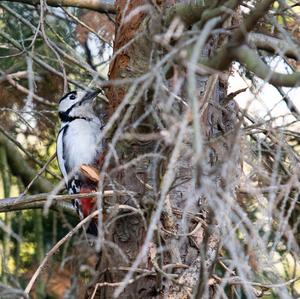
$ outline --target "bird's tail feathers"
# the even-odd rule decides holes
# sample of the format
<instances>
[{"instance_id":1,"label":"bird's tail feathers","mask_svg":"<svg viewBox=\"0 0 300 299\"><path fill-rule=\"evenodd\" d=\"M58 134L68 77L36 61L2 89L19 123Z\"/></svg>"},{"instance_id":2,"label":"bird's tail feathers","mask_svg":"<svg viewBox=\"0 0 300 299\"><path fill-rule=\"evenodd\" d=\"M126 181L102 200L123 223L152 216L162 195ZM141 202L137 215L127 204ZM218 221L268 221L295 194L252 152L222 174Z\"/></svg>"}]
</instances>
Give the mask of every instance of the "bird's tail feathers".
<instances>
[{"instance_id":1,"label":"bird's tail feathers","mask_svg":"<svg viewBox=\"0 0 300 299\"><path fill-rule=\"evenodd\" d=\"M81 220L85 218L93 212L96 208L96 197L82 197L84 198L75 199L73 202L74 205ZM68 187L68 193L71 194L79 194L90 193L96 191L96 187L95 184L86 183L82 184L78 176L74 176L69 182ZM98 231L97 226L97 219L91 219L86 230L87 233L93 235L97 236Z\"/></svg>"}]
</instances>

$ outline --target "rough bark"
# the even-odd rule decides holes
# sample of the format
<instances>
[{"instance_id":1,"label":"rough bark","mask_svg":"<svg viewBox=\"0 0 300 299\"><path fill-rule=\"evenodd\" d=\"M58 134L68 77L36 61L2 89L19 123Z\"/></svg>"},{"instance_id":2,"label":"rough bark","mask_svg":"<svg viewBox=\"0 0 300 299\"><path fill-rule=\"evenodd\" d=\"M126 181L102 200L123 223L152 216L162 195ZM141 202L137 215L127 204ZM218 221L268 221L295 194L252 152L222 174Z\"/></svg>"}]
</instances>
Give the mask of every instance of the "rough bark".
<instances>
[{"instance_id":1,"label":"rough bark","mask_svg":"<svg viewBox=\"0 0 300 299\"><path fill-rule=\"evenodd\" d=\"M235 174L227 181L223 174L224 168L228 167L225 162L236 149L231 148L236 136L234 129L236 108L234 102L224 102L227 84L216 76L201 76L197 80L196 96L200 104L199 118L204 146L202 160L198 167L193 164L193 153L183 154L184 144L179 146L176 154L172 147L162 145L156 141L144 142L139 139L131 139L129 143L122 141L118 142L116 147L121 165L139 156L159 149L165 160L156 162L150 159L141 160L139 164L114 173L115 162L111 161L111 181L115 184L123 187L138 194L137 203L124 196L115 200L120 203L125 203L135 206L139 205L144 212L145 219L138 215L119 215L104 237L114 243L126 256L121 258L119 252L114 252L103 245L98 269L101 274L97 277L98 289L96 298L112 298L115 290L124 277L128 279L128 273L120 271L112 271L108 269L136 265L136 257L142 257L137 267L150 270L148 275L140 277L126 286L117 298L161 298L165 295L169 298L189 298L199 281L208 281L209 277L201 278L201 273L211 273L216 260L219 244L219 230L209 201L216 201L211 194L203 194L204 188L224 188L233 189ZM113 80L124 79L139 79L135 83L137 87L132 93L132 97L127 97L133 84L110 85L106 93L109 100L109 113L111 117L126 100L127 102L119 118L121 122L123 116L128 112L127 122L132 123L144 113L146 103L152 99L154 87L149 86L145 87L141 79L150 69L153 50L161 50L152 40L163 28L159 12L155 14L156 9L143 10L124 22L124 19L138 7L149 3L141 0L129 1L121 0L116 2L117 13L116 36L114 47L115 53L119 51L110 66L109 78ZM149 234L150 220L163 203L159 226L155 229L145 255L141 256L141 252L145 249L143 245ZM151 117L147 117L130 131L135 134L155 133L157 129ZM222 39L210 40L204 48L202 55L207 57L222 43ZM132 103L131 99L143 88L147 89L145 102ZM160 186L168 181L169 177L173 177L166 190L166 197L162 197L163 190L159 191ZM180 265L178 270L175 265L168 273L160 273L164 265L169 264ZM170 280L165 281L162 277L174 274L178 275L177 284ZM171 70L169 77L171 82L177 71L185 73L185 68ZM156 253L161 243L168 249L164 254ZM207 288L200 285L197 294L199 299ZM91 295L95 288L94 283L86 295ZM109 214L103 216L112 220L115 215ZM217 138L229 132L227 138ZM165 8L157 2L157 9ZM178 229L187 223L185 230ZM205 181L210 181L209 186L205 186ZM178 186L172 187L175 180ZM150 271L154 266L156 273ZM180 139L180 130L176 138ZM154 178L153 173L154 167L156 172ZM154 187L149 189L146 184ZM187 117L186 125L190 122ZM175 163L171 166L173 158Z\"/></svg>"},{"instance_id":2,"label":"rough bark","mask_svg":"<svg viewBox=\"0 0 300 299\"><path fill-rule=\"evenodd\" d=\"M146 13L142 12L136 14L124 25L124 20L138 5L147 4L147 1L134 0L128 2L123 0L116 2L117 15L116 22L116 36L114 46L115 52L123 48L110 65L109 80L129 78L132 79L137 78L145 73L148 69L151 49L149 36L144 34L145 27ZM120 257L119 252L112 252L104 247L101 256L101 260L99 266L100 272L104 269L125 266L130 266L138 255L143 243L145 234L145 228L144 223L139 215L132 215L126 216L127 212L119 213L119 219L115 221L106 235L106 239L112 242L123 251L126 257L127 261ZM130 167L123 171L119 171L116 175L112 175L114 183L124 187L128 190L140 194L140 202L146 191L145 186L141 183L141 179L147 183L147 163L143 162L139 165ZM119 298L139 298L152 296L155 292L155 287L156 281L152 274L147 279L143 278L137 280L135 283L129 284ZM152 146L137 143L133 141L129 144L123 143L118 143L118 152L122 157L121 164L136 157L140 154L151 151ZM111 85L106 92L109 102L108 114L111 116L123 100L130 85L123 85L119 86ZM124 277L124 272L119 271L115 272L111 272L107 270L98 278L97 282L120 282ZM99 298L113 298L114 288L108 287L99 288ZM116 198L117 203L124 203L134 205L126 196ZM141 113L143 107L139 106L137 110L130 115L128 122L132 122L135 116ZM115 215L111 214L107 215L108 219L113 220ZM145 266L144 260L141 267Z\"/></svg>"}]
</instances>

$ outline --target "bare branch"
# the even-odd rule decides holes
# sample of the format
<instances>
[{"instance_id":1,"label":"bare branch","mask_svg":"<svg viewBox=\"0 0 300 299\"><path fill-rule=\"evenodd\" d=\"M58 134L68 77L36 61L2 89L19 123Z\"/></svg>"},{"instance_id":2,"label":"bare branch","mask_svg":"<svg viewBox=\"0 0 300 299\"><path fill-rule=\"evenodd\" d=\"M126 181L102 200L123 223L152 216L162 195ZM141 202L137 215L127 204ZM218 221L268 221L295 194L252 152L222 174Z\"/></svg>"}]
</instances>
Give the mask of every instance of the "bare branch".
<instances>
[{"instance_id":1,"label":"bare branch","mask_svg":"<svg viewBox=\"0 0 300 299\"><path fill-rule=\"evenodd\" d=\"M6 209L0 211L0 213L10 212L14 212L24 210L43 209L44 207L45 202L41 201L40 202L28 203L21 204L17 206L9 207ZM56 202L51 205L51 210L56 211L61 211L64 213L66 213L75 217L79 217L72 203L68 202Z\"/></svg>"},{"instance_id":2,"label":"bare branch","mask_svg":"<svg viewBox=\"0 0 300 299\"><path fill-rule=\"evenodd\" d=\"M264 16L267 11L274 1L275 0L266 0L261 2L257 1L257 6L250 13L245 19L244 21L233 33L231 40L212 57L208 59L201 61L201 63L217 70L224 70L228 68L233 60L234 60L233 51L237 47L242 44L248 32L250 32L260 18Z\"/></svg>"},{"instance_id":3,"label":"bare branch","mask_svg":"<svg viewBox=\"0 0 300 299\"><path fill-rule=\"evenodd\" d=\"M44 165L37 173L30 183L28 184L22 194L23 197L27 192L28 192L30 188L37 178L39 178L47 169L47 168L52 161L56 158L56 153L54 153L47 161ZM60 180L61 178L58 176L57 178Z\"/></svg>"},{"instance_id":4,"label":"bare branch","mask_svg":"<svg viewBox=\"0 0 300 299\"><path fill-rule=\"evenodd\" d=\"M56 103L51 102L37 95L18 83L12 78L13 76L9 74L8 75L2 74L3 81L6 79L11 85L21 92L27 95L31 95L33 99L42 104L45 105L52 107L56 106Z\"/></svg>"},{"instance_id":5,"label":"bare branch","mask_svg":"<svg viewBox=\"0 0 300 299\"><path fill-rule=\"evenodd\" d=\"M55 69L51 66L41 59L40 59L34 55L30 52L25 51L20 43L14 39L9 35L2 31L0 31L0 35L7 40L15 47L20 50L23 51L29 56L38 64L47 70L63 78L64 78L64 75L60 72ZM82 84L72 79L68 78L68 81L76 86L80 87L81 88L86 89L86 87Z\"/></svg>"},{"instance_id":6,"label":"bare branch","mask_svg":"<svg viewBox=\"0 0 300 299\"><path fill-rule=\"evenodd\" d=\"M115 1L111 0L47 0L47 5L57 7L61 6L72 7L84 8L93 10L104 13L107 12L111 13L115 13ZM8 2L17 2L31 5L35 6L40 4L40 0L8 0Z\"/></svg>"},{"instance_id":7,"label":"bare branch","mask_svg":"<svg viewBox=\"0 0 300 299\"><path fill-rule=\"evenodd\" d=\"M91 192L93 193L76 194L56 195L52 195L48 193L43 193L34 195L24 196L5 198L0 200L0 212L8 212L25 209L34 207L38 208L42 208L48 197L51 197L54 203L65 201L70 201L75 199L96 197L100 193L96 192ZM119 195L128 195L128 192L107 190L101 195L105 198L114 196Z\"/></svg>"},{"instance_id":8,"label":"bare branch","mask_svg":"<svg viewBox=\"0 0 300 299\"><path fill-rule=\"evenodd\" d=\"M187 27L199 21L203 24L205 22L215 17L219 16L225 12L225 9L233 10L238 4L239 0L234 0L222 1L223 3L214 8L208 7L206 2L201 0L194 1L190 1L180 2L172 6L166 10L165 15L166 24L170 24L174 17L178 17L184 22Z\"/></svg>"},{"instance_id":9,"label":"bare branch","mask_svg":"<svg viewBox=\"0 0 300 299\"><path fill-rule=\"evenodd\" d=\"M247 67L248 70L252 72L257 76L262 79L267 80L270 84L288 87L294 87L300 84L300 72L295 72L292 74L284 74L272 71L261 59L257 53L253 50L246 46L242 46L234 50L233 52L238 61L243 65Z\"/></svg>"},{"instance_id":10,"label":"bare branch","mask_svg":"<svg viewBox=\"0 0 300 299\"><path fill-rule=\"evenodd\" d=\"M274 37L259 33L250 33L247 38L247 40L250 45L253 44L258 48L269 52L277 54L281 54L281 53L289 58L300 60L300 54L299 50L296 46L292 47L285 41Z\"/></svg>"},{"instance_id":11,"label":"bare branch","mask_svg":"<svg viewBox=\"0 0 300 299\"><path fill-rule=\"evenodd\" d=\"M25 294L29 294L37 278L41 272L51 256L57 251L62 244L63 244L69 239L86 223L90 221L90 220L98 215L100 211L96 210L77 224L75 228L74 228L64 237L48 252L29 282L25 290Z\"/></svg>"},{"instance_id":12,"label":"bare branch","mask_svg":"<svg viewBox=\"0 0 300 299\"><path fill-rule=\"evenodd\" d=\"M4 4L0 4L0 6L11 14L32 30L32 32L37 34L43 38L47 44L57 57L58 58L59 58L58 54L62 55L63 58L76 65L77 65L86 71L92 76L100 77L103 81L104 80L106 79L99 73L94 70L84 61L78 56L75 58L70 55L63 50L55 43L47 37L45 36L43 26L41 26L41 30L40 30L33 25L26 19L19 14L8 6ZM61 73L62 75L61 77L65 78L65 74Z\"/></svg>"},{"instance_id":13,"label":"bare branch","mask_svg":"<svg viewBox=\"0 0 300 299\"><path fill-rule=\"evenodd\" d=\"M247 32L250 32L261 18L265 15L271 6L275 1L273 0L265 0L263 1L256 1L255 9L253 9L250 13L245 19L245 20L234 34L234 43L239 43L243 41L246 36Z\"/></svg>"},{"instance_id":14,"label":"bare branch","mask_svg":"<svg viewBox=\"0 0 300 299\"><path fill-rule=\"evenodd\" d=\"M178 16L185 24L189 25L200 20L202 14L206 7L205 2L201 0L198 0L194 1L187 1L183 3L179 3L174 5L167 10L166 13L166 23L170 23L175 16Z\"/></svg>"}]
</instances>

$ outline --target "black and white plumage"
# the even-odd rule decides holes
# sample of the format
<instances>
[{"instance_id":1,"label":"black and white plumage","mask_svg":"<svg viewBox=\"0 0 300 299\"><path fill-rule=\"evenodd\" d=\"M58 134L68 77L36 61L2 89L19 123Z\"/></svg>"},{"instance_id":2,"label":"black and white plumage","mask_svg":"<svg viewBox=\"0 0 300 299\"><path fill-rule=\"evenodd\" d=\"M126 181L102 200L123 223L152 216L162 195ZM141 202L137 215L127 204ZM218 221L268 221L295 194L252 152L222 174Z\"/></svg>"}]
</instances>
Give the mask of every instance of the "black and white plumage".
<instances>
[{"instance_id":1,"label":"black and white plumage","mask_svg":"<svg viewBox=\"0 0 300 299\"><path fill-rule=\"evenodd\" d=\"M61 122L61 127L57 139L57 155L58 163L68 189L69 194L73 194L80 193L83 186L87 183L85 178L80 174L79 169L82 164L87 164L91 165L95 164L103 148L103 144L101 138L101 130L104 124L97 116L93 108L93 100L99 92L98 90L94 92L78 91L71 91L60 99L58 112ZM90 199L81 199L74 202L76 208L81 218L86 217L91 211Z\"/></svg>"}]
</instances>

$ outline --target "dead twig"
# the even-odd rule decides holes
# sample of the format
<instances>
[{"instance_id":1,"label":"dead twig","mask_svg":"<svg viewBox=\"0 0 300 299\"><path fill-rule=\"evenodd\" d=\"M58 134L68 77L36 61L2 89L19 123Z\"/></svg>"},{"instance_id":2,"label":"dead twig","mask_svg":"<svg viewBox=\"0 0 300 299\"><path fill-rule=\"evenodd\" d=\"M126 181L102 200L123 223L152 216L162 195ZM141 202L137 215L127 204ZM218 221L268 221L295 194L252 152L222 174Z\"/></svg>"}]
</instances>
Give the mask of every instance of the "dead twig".
<instances>
[{"instance_id":1,"label":"dead twig","mask_svg":"<svg viewBox=\"0 0 300 299\"><path fill-rule=\"evenodd\" d=\"M97 216L100 212L99 210L96 210L77 224L75 228L74 228L65 236L59 241L58 241L52 249L48 252L43 260L33 275L25 289L25 294L29 295L30 292L37 278L43 269L50 258L60 247L63 244L75 234L82 226L88 222L93 218Z\"/></svg>"},{"instance_id":2,"label":"dead twig","mask_svg":"<svg viewBox=\"0 0 300 299\"><path fill-rule=\"evenodd\" d=\"M17 208L19 208L25 205L33 204L38 203L44 204L49 196L51 196L52 200L55 202L70 201L75 199L96 197L100 193L96 192L91 193L77 194L55 195L49 195L49 193L44 193L33 195L26 196L22 197L17 197L5 198L0 200L0 213L13 211ZM105 198L117 195L128 195L128 192L123 191L107 190L101 195Z\"/></svg>"}]
</instances>

